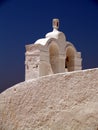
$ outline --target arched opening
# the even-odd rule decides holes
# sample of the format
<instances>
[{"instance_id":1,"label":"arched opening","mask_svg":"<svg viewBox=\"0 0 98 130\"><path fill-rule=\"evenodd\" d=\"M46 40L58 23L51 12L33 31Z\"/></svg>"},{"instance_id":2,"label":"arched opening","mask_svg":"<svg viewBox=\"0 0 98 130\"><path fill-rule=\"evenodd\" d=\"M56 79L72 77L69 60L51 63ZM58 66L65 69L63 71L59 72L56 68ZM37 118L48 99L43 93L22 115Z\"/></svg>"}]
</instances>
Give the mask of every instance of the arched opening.
<instances>
[{"instance_id":1,"label":"arched opening","mask_svg":"<svg viewBox=\"0 0 98 130\"><path fill-rule=\"evenodd\" d=\"M58 73L59 71L59 50L58 45L54 42L52 41L50 45L49 46L49 51L50 63L53 73Z\"/></svg>"},{"instance_id":2,"label":"arched opening","mask_svg":"<svg viewBox=\"0 0 98 130\"><path fill-rule=\"evenodd\" d=\"M76 51L74 47L70 46L66 48L66 53L65 66L65 71L74 71L74 63L75 53Z\"/></svg>"}]
</instances>

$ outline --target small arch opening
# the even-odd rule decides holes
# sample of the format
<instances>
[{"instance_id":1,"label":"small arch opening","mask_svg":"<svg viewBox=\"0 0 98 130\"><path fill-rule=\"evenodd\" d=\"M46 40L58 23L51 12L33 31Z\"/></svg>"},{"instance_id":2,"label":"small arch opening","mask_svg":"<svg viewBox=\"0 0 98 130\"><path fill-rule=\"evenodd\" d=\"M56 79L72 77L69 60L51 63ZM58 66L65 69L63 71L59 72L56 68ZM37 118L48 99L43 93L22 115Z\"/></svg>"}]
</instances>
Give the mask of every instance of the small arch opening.
<instances>
[{"instance_id":1,"label":"small arch opening","mask_svg":"<svg viewBox=\"0 0 98 130\"><path fill-rule=\"evenodd\" d=\"M67 72L71 71L74 71L74 62L75 52L76 50L71 46L69 46L68 48L67 46L66 53L65 66L65 71L69 71Z\"/></svg>"}]
</instances>

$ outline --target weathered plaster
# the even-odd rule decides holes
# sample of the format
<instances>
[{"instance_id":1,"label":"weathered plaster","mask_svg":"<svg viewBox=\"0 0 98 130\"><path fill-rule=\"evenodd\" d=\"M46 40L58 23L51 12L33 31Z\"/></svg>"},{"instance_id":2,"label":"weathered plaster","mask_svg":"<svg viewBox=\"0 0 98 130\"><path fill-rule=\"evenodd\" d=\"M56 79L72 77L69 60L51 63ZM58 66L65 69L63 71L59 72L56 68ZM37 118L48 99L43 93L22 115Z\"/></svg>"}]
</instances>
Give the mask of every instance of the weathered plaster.
<instances>
[{"instance_id":1,"label":"weathered plaster","mask_svg":"<svg viewBox=\"0 0 98 130\"><path fill-rule=\"evenodd\" d=\"M64 72L69 71L81 70L82 68L81 61L82 63L81 53L77 51L73 44L67 41L66 42L66 37L63 32L59 31L58 32L59 24L59 20L57 19L53 19L53 31L46 34L45 38L43 38L38 40L33 44L28 45L26 46L26 50L25 57L26 55L25 68L25 78L26 80L36 78L40 76L50 75L51 74L60 73Z\"/></svg>"}]
</instances>

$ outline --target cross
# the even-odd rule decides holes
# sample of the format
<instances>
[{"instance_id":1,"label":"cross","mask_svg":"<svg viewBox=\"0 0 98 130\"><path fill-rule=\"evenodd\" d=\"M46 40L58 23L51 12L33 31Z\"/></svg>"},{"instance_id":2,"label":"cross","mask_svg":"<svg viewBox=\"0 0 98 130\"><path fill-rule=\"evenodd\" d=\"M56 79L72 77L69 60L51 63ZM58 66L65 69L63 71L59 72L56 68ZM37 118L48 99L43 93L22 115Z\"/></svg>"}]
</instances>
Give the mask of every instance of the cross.
<instances>
[{"instance_id":1,"label":"cross","mask_svg":"<svg viewBox=\"0 0 98 130\"><path fill-rule=\"evenodd\" d=\"M58 30L59 26L59 19L53 19L53 24L52 22L53 29L54 29Z\"/></svg>"}]
</instances>

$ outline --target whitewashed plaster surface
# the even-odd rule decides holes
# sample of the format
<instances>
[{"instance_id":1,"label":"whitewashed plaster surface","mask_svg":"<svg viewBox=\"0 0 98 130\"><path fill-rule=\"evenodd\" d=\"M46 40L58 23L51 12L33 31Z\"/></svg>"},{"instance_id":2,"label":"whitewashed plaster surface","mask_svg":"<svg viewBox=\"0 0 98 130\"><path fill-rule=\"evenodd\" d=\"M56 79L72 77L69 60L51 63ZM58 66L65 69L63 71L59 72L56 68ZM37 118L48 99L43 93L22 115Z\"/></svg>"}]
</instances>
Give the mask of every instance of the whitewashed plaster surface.
<instances>
[{"instance_id":1,"label":"whitewashed plaster surface","mask_svg":"<svg viewBox=\"0 0 98 130\"><path fill-rule=\"evenodd\" d=\"M85 70L83 70L63 73L50 75L48 76L44 76L40 78L29 80L26 81L18 84L12 87L0 94L0 130L98 130L98 68L95 69Z\"/></svg>"},{"instance_id":2,"label":"whitewashed plaster surface","mask_svg":"<svg viewBox=\"0 0 98 130\"><path fill-rule=\"evenodd\" d=\"M82 68L82 62L81 53L77 51L73 44L70 42L66 41L66 37L64 33L58 30L59 26L59 20L57 19L53 19L53 31L46 34L45 37L46 38L38 39L34 44L26 45L25 62L25 80L36 78L42 76L58 73L61 73L66 71L70 71L81 70ZM39 53L36 53L37 52Z\"/></svg>"}]
</instances>

